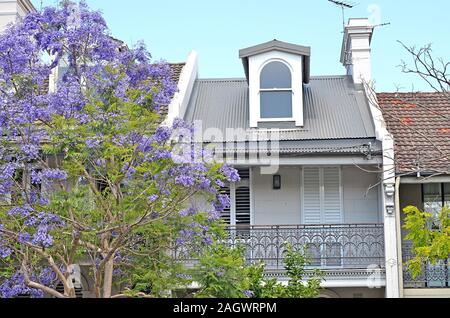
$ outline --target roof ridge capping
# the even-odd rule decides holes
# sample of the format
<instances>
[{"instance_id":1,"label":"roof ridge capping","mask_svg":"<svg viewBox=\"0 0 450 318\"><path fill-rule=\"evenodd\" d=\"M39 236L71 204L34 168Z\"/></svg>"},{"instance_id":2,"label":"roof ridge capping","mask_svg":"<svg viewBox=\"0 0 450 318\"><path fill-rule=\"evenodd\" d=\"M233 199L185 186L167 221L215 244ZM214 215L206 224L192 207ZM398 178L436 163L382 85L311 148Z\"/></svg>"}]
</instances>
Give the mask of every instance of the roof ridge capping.
<instances>
[{"instance_id":1,"label":"roof ridge capping","mask_svg":"<svg viewBox=\"0 0 450 318\"><path fill-rule=\"evenodd\" d=\"M242 60L244 67L245 73L248 80L248 76L249 78L248 69L249 57L257 55L271 51L279 51L303 56L304 65L303 68L303 82L308 85L310 77L310 65L311 47L294 44L281 41L274 39L274 40L253 46L239 50L239 56Z\"/></svg>"}]
</instances>

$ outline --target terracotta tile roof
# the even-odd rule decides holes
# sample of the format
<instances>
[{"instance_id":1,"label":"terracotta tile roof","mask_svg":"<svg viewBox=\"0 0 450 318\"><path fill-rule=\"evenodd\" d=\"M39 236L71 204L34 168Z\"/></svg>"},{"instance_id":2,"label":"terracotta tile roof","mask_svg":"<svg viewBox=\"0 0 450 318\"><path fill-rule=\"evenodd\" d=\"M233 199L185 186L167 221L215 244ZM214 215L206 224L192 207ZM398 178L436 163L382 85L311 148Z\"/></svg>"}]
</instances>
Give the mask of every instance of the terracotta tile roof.
<instances>
[{"instance_id":1,"label":"terracotta tile roof","mask_svg":"<svg viewBox=\"0 0 450 318\"><path fill-rule=\"evenodd\" d=\"M388 130L393 134L395 142L396 162L396 169L398 174L415 173L419 170L423 173L443 173L450 174L450 93L381 93L377 94L378 101L383 113L388 126Z\"/></svg>"}]
</instances>

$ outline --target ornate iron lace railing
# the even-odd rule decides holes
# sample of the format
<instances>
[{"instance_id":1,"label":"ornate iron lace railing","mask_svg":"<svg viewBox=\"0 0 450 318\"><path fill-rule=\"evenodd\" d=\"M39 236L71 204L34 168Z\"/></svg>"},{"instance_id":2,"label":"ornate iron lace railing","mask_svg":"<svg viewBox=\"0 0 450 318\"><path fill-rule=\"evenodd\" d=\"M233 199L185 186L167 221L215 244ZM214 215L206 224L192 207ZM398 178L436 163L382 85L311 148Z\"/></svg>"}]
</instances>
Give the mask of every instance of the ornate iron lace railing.
<instances>
[{"instance_id":1,"label":"ornate iron lace railing","mask_svg":"<svg viewBox=\"0 0 450 318\"><path fill-rule=\"evenodd\" d=\"M409 241L404 241L402 250L403 260L403 282L405 288L450 288L450 257L446 260L438 262L437 264L433 265L427 262L424 263L422 272L419 276L414 279L410 272L405 264L408 261L414 257L414 253L412 251L412 243Z\"/></svg>"},{"instance_id":2,"label":"ornate iron lace railing","mask_svg":"<svg viewBox=\"0 0 450 318\"><path fill-rule=\"evenodd\" d=\"M244 247L246 257L249 262L264 261L267 270L283 270L286 245L288 243L300 250L304 250L310 260L310 267L325 269L360 269L364 270L375 266L384 269L384 237L383 224L341 224L337 225L297 225L275 226L247 226L231 227L227 229L228 236L225 242L232 247L240 245ZM188 262L195 262L182 250L176 250L177 258Z\"/></svg>"}]
</instances>

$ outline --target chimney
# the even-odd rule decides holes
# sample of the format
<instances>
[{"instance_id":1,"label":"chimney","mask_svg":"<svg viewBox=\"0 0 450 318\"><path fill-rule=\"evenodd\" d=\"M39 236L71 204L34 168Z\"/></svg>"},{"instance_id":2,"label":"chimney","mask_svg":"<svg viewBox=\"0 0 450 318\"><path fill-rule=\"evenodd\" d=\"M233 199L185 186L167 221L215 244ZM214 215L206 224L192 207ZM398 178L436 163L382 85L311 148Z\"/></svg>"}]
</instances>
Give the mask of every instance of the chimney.
<instances>
[{"instance_id":1,"label":"chimney","mask_svg":"<svg viewBox=\"0 0 450 318\"><path fill-rule=\"evenodd\" d=\"M33 11L35 11L34 7L30 0L0 0L0 32L4 31L8 24L16 22L20 18Z\"/></svg>"},{"instance_id":2,"label":"chimney","mask_svg":"<svg viewBox=\"0 0 450 318\"><path fill-rule=\"evenodd\" d=\"M362 84L364 81L368 83L372 81L371 54L371 43L374 26L372 26L367 18L350 18L346 27L345 25L341 54L341 62L347 70L347 75L351 75L355 84Z\"/></svg>"}]
</instances>

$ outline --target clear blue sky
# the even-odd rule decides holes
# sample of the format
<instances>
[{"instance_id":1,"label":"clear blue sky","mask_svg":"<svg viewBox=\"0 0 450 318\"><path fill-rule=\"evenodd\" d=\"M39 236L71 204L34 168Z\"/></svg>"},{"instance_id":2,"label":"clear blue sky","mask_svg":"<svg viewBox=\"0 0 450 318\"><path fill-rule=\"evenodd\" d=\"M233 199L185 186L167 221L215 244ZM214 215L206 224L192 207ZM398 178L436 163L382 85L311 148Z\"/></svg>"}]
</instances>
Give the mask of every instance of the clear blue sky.
<instances>
[{"instance_id":1,"label":"clear blue sky","mask_svg":"<svg viewBox=\"0 0 450 318\"><path fill-rule=\"evenodd\" d=\"M131 44L143 39L155 59L162 58L170 62L184 61L191 49L195 49L199 53L200 77L243 77L244 73L238 54L239 49L274 39L313 47L311 71L312 75L326 75L343 74L344 70L339 61L342 36L342 18L340 9L333 6L326 0L153 0L86 0L91 7L102 11L114 36ZM401 40L409 45L421 46L432 42L436 56L450 60L450 26L449 21L450 1L444 0L356 0L360 4L346 13L346 17L371 17L377 22L390 22L392 25L376 29L373 40L373 71L378 91L394 91L399 84L406 90L410 90L413 84L415 90L430 90L421 80L412 75L402 74L398 66L403 58L408 61L409 57L396 41ZM42 0L44 5L55 4L57 0ZM41 0L32 0L36 7L40 7ZM371 14L369 8L375 8L375 15Z\"/></svg>"}]
</instances>

